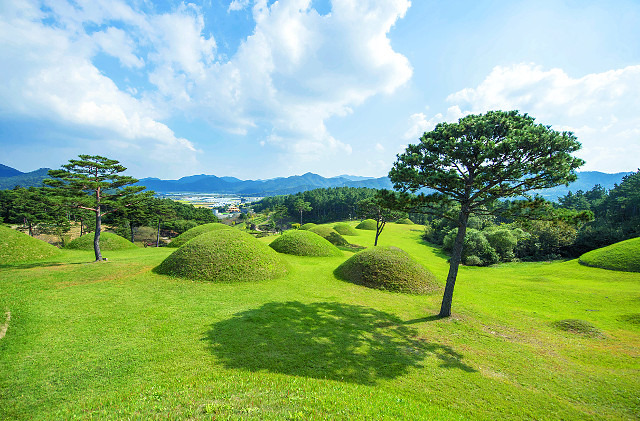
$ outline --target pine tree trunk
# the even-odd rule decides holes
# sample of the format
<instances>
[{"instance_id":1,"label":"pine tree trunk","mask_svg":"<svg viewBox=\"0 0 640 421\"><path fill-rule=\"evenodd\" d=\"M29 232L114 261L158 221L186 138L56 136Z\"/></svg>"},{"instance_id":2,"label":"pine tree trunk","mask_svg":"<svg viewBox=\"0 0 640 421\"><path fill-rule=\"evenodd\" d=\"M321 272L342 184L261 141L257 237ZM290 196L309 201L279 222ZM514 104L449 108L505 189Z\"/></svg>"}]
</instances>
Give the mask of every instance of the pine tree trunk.
<instances>
[{"instance_id":1,"label":"pine tree trunk","mask_svg":"<svg viewBox=\"0 0 640 421\"><path fill-rule=\"evenodd\" d=\"M130 227L130 238L131 243L134 243L134 227L132 223L130 222L129 221Z\"/></svg>"},{"instance_id":2,"label":"pine tree trunk","mask_svg":"<svg viewBox=\"0 0 640 421\"><path fill-rule=\"evenodd\" d=\"M159 246L160 228L160 219L158 219L157 230L156 248L160 247Z\"/></svg>"},{"instance_id":3,"label":"pine tree trunk","mask_svg":"<svg viewBox=\"0 0 640 421\"><path fill-rule=\"evenodd\" d=\"M450 268L448 274L444 293L441 305L441 309L439 315L441 317L450 317L454 288L456 280L464 243L469 215L468 206L463 206L459 215L458 226L458 232L453 247L452 255L450 261Z\"/></svg>"},{"instance_id":4,"label":"pine tree trunk","mask_svg":"<svg viewBox=\"0 0 640 421\"><path fill-rule=\"evenodd\" d=\"M101 221L101 210L99 204L96 209L96 227L94 237L94 249L96 261L102 261L103 259L101 255L100 246L99 241L100 243Z\"/></svg>"}]
</instances>

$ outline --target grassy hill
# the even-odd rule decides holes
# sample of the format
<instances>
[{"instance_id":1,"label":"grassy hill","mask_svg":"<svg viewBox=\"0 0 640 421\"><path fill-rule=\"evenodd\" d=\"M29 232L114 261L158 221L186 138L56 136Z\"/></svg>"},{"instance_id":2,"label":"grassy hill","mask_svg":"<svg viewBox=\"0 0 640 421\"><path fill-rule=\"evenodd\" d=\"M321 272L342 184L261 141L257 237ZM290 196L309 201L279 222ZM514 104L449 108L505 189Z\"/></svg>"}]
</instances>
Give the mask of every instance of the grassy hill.
<instances>
[{"instance_id":1,"label":"grassy hill","mask_svg":"<svg viewBox=\"0 0 640 421\"><path fill-rule=\"evenodd\" d=\"M609 246L594 250L586 253L580 257L579 262L584 265L606 269L619 271L640 272L640 237L616 243Z\"/></svg>"},{"instance_id":2,"label":"grassy hill","mask_svg":"<svg viewBox=\"0 0 640 421\"><path fill-rule=\"evenodd\" d=\"M4 226L0 225L0 264L14 264L18 263L44 259L58 255L60 253L59 249L43 241L31 237L23 233Z\"/></svg>"},{"instance_id":3,"label":"grassy hill","mask_svg":"<svg viewBox=\"0 0 640 421\"><path fill-rule=\"evenodd\" d=\"M437 319L441 294L411 295L370 289L337 279L332 272L353 254L347 251L337 257L282 256L289 270L283 278L242 283L200 282L156 274L152 270L177 249L163 248L138 248L110 253L108 262L94 265L92 251L62 250L59 256L40 263L0 267L0 327L11 313L4 338L0 339L0 418L13 420L42 419L322 419L483 420L558 419L571 420L636 419L640 411L638 376L640 353L640 274L590 268L573 261L546 263L513 263L487 267L460 267L451 318ZM447 256L420 240L422 226L388 224L380 240L382 246L397 246L433 272L442 288L447 271ZM371 248L375 231L359 231L358 243ZM575 327L598 332L598 336L573 332ZM273 238L258 239L267 245Z\"/></svg>"}]
</instances>

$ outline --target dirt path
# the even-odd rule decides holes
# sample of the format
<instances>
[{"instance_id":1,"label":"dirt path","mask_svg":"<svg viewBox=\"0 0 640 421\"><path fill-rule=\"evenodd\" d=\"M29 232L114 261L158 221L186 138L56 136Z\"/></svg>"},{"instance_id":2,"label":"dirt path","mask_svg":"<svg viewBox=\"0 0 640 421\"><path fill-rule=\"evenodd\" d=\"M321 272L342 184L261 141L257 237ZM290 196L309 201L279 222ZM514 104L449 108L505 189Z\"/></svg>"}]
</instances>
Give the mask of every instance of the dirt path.
<instances>
[{"instance_id":1,"label":"dirt path","mask_svg":"<svg viewBox=\"0 0 640 421\"><path fill-rule=\"evenodd\" d=\"M10 317L11 319L11 314L8 310L6 313L6 320L4 324L0 326L0 339L2 339L5 335L7 331L9 325Z\"/></svg>"}]
</instances>

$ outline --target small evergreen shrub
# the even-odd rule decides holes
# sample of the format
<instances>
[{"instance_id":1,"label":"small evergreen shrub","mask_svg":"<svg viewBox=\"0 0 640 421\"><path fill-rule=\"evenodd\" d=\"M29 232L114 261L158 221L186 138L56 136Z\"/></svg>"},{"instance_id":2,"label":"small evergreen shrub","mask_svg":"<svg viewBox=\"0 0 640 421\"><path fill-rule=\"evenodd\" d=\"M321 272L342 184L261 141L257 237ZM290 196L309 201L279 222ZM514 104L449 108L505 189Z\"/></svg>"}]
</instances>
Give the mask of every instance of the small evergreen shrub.
<instances>
[{"instance_id":1,"label":"small evergreen shrub","mask_svg":"<svg viewBox=\"0 0 640 421\"><path fill-rule=\"evenodd\" d=\"M411 258L409 254L399 248L388 246L379 246L358 252L338 267L334 272L337 277L346 281L371 288L404 293L421 294L429 293L439 289L435 276L421 265Z\"/></svg>"},{"instance_id":2,"label":"small evergreen shrub","mask_svg":"<svg viewBox=\"0 0 640 421\"><path fill-rule=\"evenodd\" d=\"M0 264L5 264L20 263L29 261L40 260L60 254L59 249L50 244L13 229L0 225Z\"/></svg>"},{"instance_id":3,"label":"small evergreen shrub","mask_svg":"<svg viewBox=\"0 0 640 421\"><path fill-rule=\"evenodd\" d=\"M286 232L282 235L274 240L269 246L279 253L289 254L303 256L327 257L332 256L343 256L342 252L327 240L319 235L311 231L301 230L292 230Z\"/></svg>"},{"instance_id":4,"label":"small evergreen shrub","mask_svg":"<svg viewBox=\"0 0 640 421\"><path fill-rule=\"evenodd\" d=\"M286 274L286 268L279 254L271 248L250 235L235 229L220 229L207 232L192 239L169 256L158 266L153 270L157 273L197 280L216 282L247 282L278 278Z\"/></svg>"},{"instance_id":5,"label":"small evergreen shrub","mask_svg":"<svg viewBox=\"0 0 640 421\"><path fill-rule=\"evenodd\" d=\"M333 229L341 235L352 236L357 236L358 234L354 227L346 223L336 223L338 224L334 225Z\"/></svg>"},{"instance_id":6,"label":"small evergreen shrub","mask_svg":"<svg viewBox=\"0 0 640 421\"><path fill-rule=\"evenodd\" d=\"M412 219L406 218L402 218L398 220L397 219L396 224L414 225L414 222L410 220Z\"/></svg>"},{"instance_id":7,"label":"small evergreen shrub","mask_svg":"<svg viewBox=\"0 0 640 421\"><path fill-rule=\"evenodd\" d=\"M634 272L640 272L640 237L619 242L599 249L590 251L582 255L579 259L579 263L588 266L611 270Z\"/></svg>"},{"instance_id":8,"label":"small evergreen shrub","mask_svg":"<svg viewBox=\"0 0 640 421\"><path fill-rule=\"evenodd\" d=\"M367 230L376 230L377 228L377 224L375 220L373 219L366 219L356 226L356 229Z\"/></svg>"},{"instance_id":9,"label":"small evergreen shrub","mask_svg":"<svg viewBox=\"0 0 640 421\"><path fill-rule=\"evenodd\" d=\"M480 266L490 265L499 262L499 256L490 244L482 232L475 229L469 228L466 232L462 254L462 263L466 262L471 255L475 257L469 261L475 263L479 262L475 258L480 259L481 264L475 264L473 265ZM458 229L454 227L445 237L443 241L443 249L448 252L452 252L453 246Z\"/></svg>"},{"instance_id":10,"label":"small evergreen shrub","mask_svg":"<svg viewBox=\"0 0 640 421\"><path fill-rule=\"evenodd\" d=\"M300 229L305 230L309 230L317 226L315 223L304 223L300 228Z\"/></svg>"},{"instance_id":11,"label":"small evergreen shrub","mask_svg":"<svg viewBox=\"0 0 640 421\"><path fill-rule=\"evenodd\" d=\"M192 239L204 233L215 230L226 229L233 229L228 226L224 224L218 223L211 223L207 224L200 225L190 229L172 240L167 246L176 248L181 246L185 244Z\"/></svg>"},{"instance_id":12,"label":"small evergreen shrub","mask_svg":"<svg viewBox=\"0 0 640 421\"><path fill-rule=\"evenodd\" d=\"M578 319L564 319L553 323L553 326L558 329L564 331L589 337L605 337L602 331L592 324L586 321Z\"/></svg>"},{"instance_id":13,"label":"small evergreen shrub","mask_svg":"<svg viewBox=\"0 0 640 421\"><path fill-rule=\"evenodd\" d=\"M331 227L325 225L313 227L310 231L319 235L328 241L332 244L336 246L345 246L349 244L347 240Z\"/></svg>"},{"instance_id":14,"label":"small evergreen shrub","mask_svg":"<svg viewBox=\"0 0 640 421\"><path fill-rule=\"evenodd\" d=\"M126 239L116 234L109 232L100 232L100 251L113 251L131 249L136 249L137 246ZM94 233L89 233L71 241L65 248L80 250L94 250Z\"/></svg>"}]
</instances>

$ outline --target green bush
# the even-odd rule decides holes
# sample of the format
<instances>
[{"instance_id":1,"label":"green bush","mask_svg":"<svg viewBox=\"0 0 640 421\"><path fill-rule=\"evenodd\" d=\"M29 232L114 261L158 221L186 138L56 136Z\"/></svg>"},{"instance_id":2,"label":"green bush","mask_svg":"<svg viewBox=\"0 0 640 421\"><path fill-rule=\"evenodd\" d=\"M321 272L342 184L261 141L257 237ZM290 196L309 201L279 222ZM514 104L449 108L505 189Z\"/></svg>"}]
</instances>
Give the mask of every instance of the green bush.
<instances>
[{"instance_id":1,"label":"green bush","mask_svg":"<svg viewBox=\"0 0 640 421\"><path fill-rule=\"evenodd\" d=\"M579 258L579 263L589 266L612 270L634 272L640 272L640 237L613 244L609 246L587 252Z\"/></svg>"},{"instance_id":2,"label":"green bush","mask_svg":"<svg viewBox=\"0 0 640 421\"><path fill-rule=\"evenodd\" d=\"M278 252L288 254L303 256L315 256L319 257L340 256L344 254L327 240L319 235L311 231L301 230L292 230L286 232L272 242L269 246Z\"/></svg>"},{"instance_id":3,"label":"green bush","mask_svg":"<svg viewBox=\"0 0 640 421\"><path fill-rule=\"evenodd\" d=\"M417 294L426 294L439 289L434 275L417 262L407 253L399 248L387 246L379 246L358 252L338 267L334 272L337 277L346 281L372 288L390 291Z\"/></svg>"},{"instance_id":4,"label":"green bush","mask_svg":"<svg viewBox=\"0 0 640 421\"><path fill-rule=\"evenodd\" d=\"M356 229L367 230L376 230L377 228L377 224L375 220L373 219L365 219L356 226Z\"/></svg>"},{"instance_id":5,"label":"green bush","mask_svg":"<svg viewBox=\"0 0 640 421\"><path fill-rule=\"evenodd\" d=\"M280 256L272 249L250 235L236 229L220 229L206 232L192 239L166 258L159 266L153 270L157 273L197 280L217 282L247 282L278 278L286 273L286 268Z\"/></svg>"},{"instance_id":6,"label":"green bush","mask_svg":"<svg viewBox=\"0 0 640 421\"><path fill-rule=\"evenodd\" d=\"M349 244L347 240L331 227L325 225L313 227L310 231L319 235L328 241L332 244L336 246L345 246Z\"/></svg>"},{"instance_id":7,"label":"green bush","mask_svg":"<svg viewBox=\"0 0 640 421\"><path fill-rule=\"evenodd\" d=\"M509 228L503 227L491 227L482 232L491 246L498 254L501 261L511 261L515 258L514 250L517 244L517 237Z\"/></svg>"},{"instance_id":8,"label":"green bush","mask_svg":"<svg viewBox=\"0 0 640 421\"><path fill-rule=\"evenodd\" d=\"M111 251L131 249L137 248L138 247L128 240L116 234L109 232L100 232L100 251ZM67 244L65 248L81 250L94 250L94 233L89 233L75 239L68 244Z\"/></svg>"},{"instance_id":9,"label":"green bush","mask_svg":"<svg viewBox=\"0 0 640 421\"><path fill-rule=\"evenodd\" d=\"M300 228L300 229L305 230L309 230L317 226L315 223L304 223Z\"/></svg>"},{"instance_id":10,"label":"green bush","mask_svg":"<svg viewBox=\"0 0 640 421\"><path fill-rule=\"evenodd\" d=\"M490 244L482 232L478 231L477 229L469 228L466 232L462 254L462 262L466 264L468 260L470 265L484 266L499 262L499 256ZM448 252L452 252L453 246L458 229L454 228L446 235L443 241L443 249ZM477 264L476 258L469 260L467 259L472 256L478 257L481 263Z\"/></svg>"},{"instance_id":11,"label":"green bush","mask_svg":"<svg viewBox=\"0 0 640 421\"><path fill-rule=\"evenodd\" d=\"M60 253L60 250L50 244L35 238L29 236L23 233L4 226L0 226L0 264L5 264L20 263L30 261L39 260L54 256Z\"/></svg>"},{"instance_id":12,"label":"green bush","mask_svg":"<svg viewBox=\"0 0 640 421\"><path fill-rule=\"evenodd\" d=\"M410 220L412 219L406 218L402 218L398 220L397 219L396 224L403 224L410 225L414 225L414 222Z\"/></svg>"},{"instance_id":13,"label":"green bush","mask_svg":"<svg viewBox=\"0 0 640 421\"><path fill-rule=\"evenodd\" d=\"M336 223L338 224L334 225L333 229L341 235L351 236L355 236L359 235L355 228L350 225L346 223Z\"/></svg>"},{"instance_id":14,"label":"green bush","mask_svg":"<svg viewBox=\"0 0 640 421\"><path fill-rule=\"evenodd\" d=\"M300 229L301 226L300 223L292 223L291 226L292 229L296 230Z\"/></svg>"},{"instance_id":15,"label":"green bush","mask_svg":"<svg viewBox=\"0 0 640 421\"><path fill-rule=\"evenodd\" d=\"M233 229L228 226L224 224L218 223L211 223L200 225L190 229L172 240L168 245L170 247L179 247L185 244L190 240L204 233L215 230L226 229Z\"/></svg>"}]
</instances>

